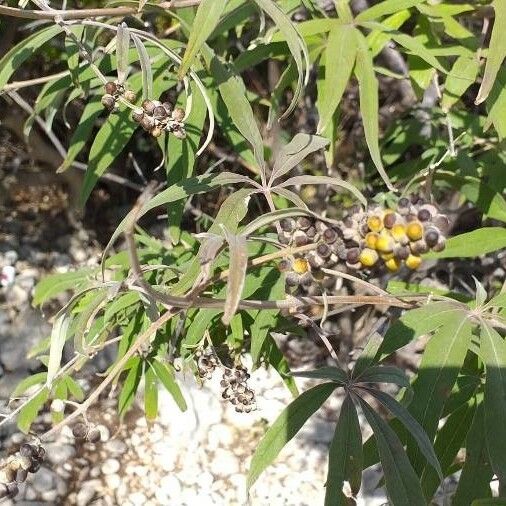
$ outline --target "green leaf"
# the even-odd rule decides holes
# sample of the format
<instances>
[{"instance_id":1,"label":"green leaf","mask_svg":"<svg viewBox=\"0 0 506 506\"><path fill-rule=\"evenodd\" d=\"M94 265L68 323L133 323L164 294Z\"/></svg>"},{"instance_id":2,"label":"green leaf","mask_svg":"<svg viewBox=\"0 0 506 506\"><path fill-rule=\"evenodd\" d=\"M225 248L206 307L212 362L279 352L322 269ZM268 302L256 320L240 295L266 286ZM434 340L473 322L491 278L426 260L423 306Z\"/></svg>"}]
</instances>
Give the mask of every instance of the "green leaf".
<instances>
[{"instance_id":1,"label":"green leaf","mask_svg":"<svg viewBox=\"0 0 506 506\"><path fill-rule=\"evenodd\" d=\"M484 73L482 81L475 103L480 104L488 97L503 61L506 56L506 31L504 27L506 23L506 3L502 0L494 0L492 3L495 13L495 19L487 55L487 59Z\"/></svg>"},{"instance_id":2,"label":"green leaf","mask_svg":"<svg viewBox=\"0 0 506 506\"><path fill-rule=\"evenodd\" d=\"M322 92L322 96L318 98L318 107L320 118L317 131L323 132L331 120L338 105L343 95L352 72L355 61L357 50L357 37L353 26L346 24L335 24L329 33L325 55L325 79Z\"/></svg>"},{"instance_id":3,"label":"green leaf","mask_svg":"<svg viewBox=\"0 0 506 506\"><path fill-rule=\"evenodd\" d=\"M298 396L299 392L296 384L294 378L290 376L290 368L286 359L275 341L271 336L267 335L266 338L266 347L268 350L266 354L268 362L277 372L288 389L294 398Z\"/></svg>"},{"instance_id":4,"label":"green leaf","mask_svg":"<svg viewBox=\"0 0 506 506\"><path fill-rule=\"evenodd\" d=\"M377 332L373 332L370 336L367 343L362 352L357 359L352 372L351 376L354 378L358 377L365 371L374 363L377 362L378 351L381 345L383 339L381 335Z\"/></svg>"},{"instance_id":5,"label":"green leaf","mask_svg":"<svg viewBox=\"0 0 506 506\"><path fill-rule=\"evenodd\" d=\"M282 147L277 155L270 179L275 180L284 175L306 158L310 154L327 146L329 143L328 139L319 136L302 133L297 133L290 142Z\"/></svg>"},{"instance_id":6,"label":"green leaf","mask_svg":"<svg viewBox=\"0 0 506 506\"><path fill-rule=\"evenodd\" d=\"M329 451L328 471L326 485L325 506L345 506L349 505L349 499L345 497L342 491L344 481L348 481L353 495L356 496L361 486L363 458L362 451L362 435L357 412L350 395L346 395L341 408L333 439Z\"/></svg>"},{"instance_id":7,"label":"green leaf","mask_svg":"<svg viewBox=\"0 0 506 506\"><path fill-rule=\"evenodd\" d=\"M426 0L384 0L384 1L372 6L358 14L355 18L356 22L363 22L377 19L383 16L395 13L402 10L407 9L425 1Z\"/></svg>"},{"instance_id":8,"label":"green leaf","mask_svg":"<svg viewBox=\"0 0 506 506\"><path fill-rule=\"evenodd\" d=\"M146 363L144 375L144 383L145 387L144 394L144 408L146 420L151 421L157 420L158 412L158 380L155 372L151 365L151 364Z\"/></svg>"},{"instance_id":9,"label":"green leaf","mask_svg":"<svg viewBox=\"0 0 506 506\"><path fill-rule=\"evenodd\" d=\"M158 378L168 392L170 393L180 410L183 412L187 410L187 404L175 379L172 371L169 366L165 364L158 360L154 360L151 365Z\"/></svg>"},{"instance_id":10,"label":"green leaf","mask_svg":"<svg viewBox=\"0 0 506 506\"><path fill-rule=\"evenodd\" d=\"M32 387L36 385L41 385L46 382L47 372L41 372L29 376L21 381L12 392L11 397L19 397Z\"/></svg>"},{"instance_id":11,"label":"green leaf","mask_svg":"<svg viewBox=\"0 0 506 506\"><path fill-rule=\"evenodd\" d=\"M378 448L385 479L386 488L390 499L394 505L404 506L426 506L418 477L413 469L409 460L399 439L393 430L363 399L359 398L360 404L363 412L374 433Z\"/></svg>"},{"instance_id":12,"label":"green leaf","mask_svg":"<svg viewBox=\"0 0 506 506\"><path fill-rule=\"evenodd\" d=\"M54 24L40 30L25 38L4 55L0 60L0 90L7 84L10 78L15 71L17 69L43 45L61 32L62 28L58 25Z\"/></svg>"},{"instance_id":13,"label":"green leaf","mask_svg":"<svg viewBox=\"0 0 506 506\"><path fill-rule=\"evenodd\" d=\"M503 112L506 108L506 69L500 69L491 92L487 100L487 106L488 116L483 128L485 132L493 123L493 125L498 134L500 139L504 139L506 136L506 117Z\"/></svg>"},{"instance_id":14,"label":"green leaf","mask_svg":"<svg viewBox=\"0 0 506 506\"><path fill-rule=\"evenodd\" d=\"M197 54L200 50L207 39L216 27L224 10L227 0L202 0L199 5L195 16L187 45L178 73L178 78L182 79L192 64Z\"/></svg>"},{"instance_id":15,"label":"green leaf","mask_svg":"<svg viewBox=\"0 0 506 506\"><path fill-rule=\"evenodd\" d=\"M63 172L71 166L77 156L81 151L90 137L97 119L103 111L104 109L99 97L91 97L88 101L81 115L79 122L74 131L71 138L67 155L61 166L59 167L57 172Z\"/></svg>"},{"instance_id":16,"label":"green leaf","mask_svg":"<svg viewBox=\"0 0 506 506\"><path fill-rule=\"evenodd\" d=\"M464 362L471 340L473 328L467 317L467 313L463 312L448 313L447 319L444 323L434 334L427 343L418 371L418 375L412 385L413 389L413 397L408 410L420 423L431 440L434 438L442 411ZM408 441L408 453L416 456L417 452ZM412 458L413 465L417 466L417 459Z\"/></svg>"},{"instance_id":17,"label":"green leaf","mask_svg":"<svg viewBox=\"0 0 506 506\"><path fill-rule=\"evenodd\" d=\"M136 35L132 33L132 39L138 52L139 58L139 62L141 67L142 79L142 85L143 99L150 99L154 97L153 88L153 73L150 59L147 51L141 39Z\"/></svg>"},{"instance_id":18,"label":"green leaf","mask_svg":"<svg viewBox=\"0 0 506 506\"><path fill-rule=\"evenodd\" d=\"M445 84L441 104L443 111L448 112L453 105L460 99L465 92L476 80L479 69L479 63L476 57L459 56L454 63L452 68L445 81Z\"/></svg>"},{"instance_id":19,"label":"green leaf","mask_svg":"<svg viewBox=\"0 0 506 506\"><path fill-rule=\"evenodd\" d=\"M506 228L500 227L484 227L479 229L452 237L446 242L446 247L442 252L436 253L431 252L423 257L425 258L447 258L470 257L476 257L502 249L506 247Z\"/></svg>"},{"instance_id":20,"label":"green leaf","mask_svg":"<svg viewBox=\"0 0 506 506\"><path fill-rule=\"evenodd\" d=\"M485 498L481 499L478 499L474 500L471 504L471 506L506 506L506 499L496 498Z\"/></svg>"},{"instance_id":21,"label":"green leaf","mask_svg":"<svg viewBox=\"0 0 506 506\"><path fill-rule=\"evenodd\" d=\"M66 381L67 388L70 393L75 399L76 401L81 402L84 400L85 395L84 391L80 385L71 377L68 375L66 375L62 378Z\"/></svg>"},{"instance_id":22,"label":"green leaf","mask_svg":"<svg viewBox=\"0 0 506 506\"><path fill-rule=\"evenodd\" d=\"M118 413L122 420L129 409L130 409L134 401L142 375L142 361L140 357L136 356L131 359L130 366L118 398Z\"/></svg>"},{"instance_id":23,"label":"green leaf","mask_svg":"<svg viewBox=\"0 0 506 506\"><path fill-rule=\"evenodd\" d=\"M337 383L341 385L347 384L349 380L347 373L343 370L337 367L329 366L325 366L327 367L322 367L315 370L303 371L293 371L290 375L297 377L301 377L315 379L324 379L332 381Z\"/></svg>"},{"instance_id":24,"label":"green leaf","mask_svg":"<svg viewBox=\"0 0 506 506\"><path fill-rule=\"evenodd\" d=\"M360 106L365 136L371 158L379 173L389 190L395 190L387 175L382 163L379 148L379 115L378 92L378 83L374 69L372 55L369 50L365 37L357 30L355 30L358 48L355 69L355 73L359 83L359 90Z\"/></svg>"},{"instance_id":25,"label":"green leaf","mask_svg":"<svg viewBox=\"0 0 506 506\"><path fill-rule=\"evenodd\" d=\"M480 403L476 411L466 439L466 458L455 494L452 501L452 506L468 506L476 498L491 497L490 484L493 475L493 471L488 460L486 440L483 403Z\"/></svg>"},{"instance_id":26,"label":"green leaf","mask_svg":"<svg viewBox=\"0 0 506 506\"><path fill-rule=\"evenodd\" d=\"M361 387L374 397L390 411L394 417L400 421L415 440L420 450L423 454L428 462L436 471L440 479L444 479L441 467L433 448L431 441L423 429L417 421L409 412L405 407L388 394L376 389Z\"/></svg>"},{"instance_id":27,"label":"green leaf","mask_svg":"<svg viewBox=\"0 0 506 506\"><path fill-rule=\"evenodd\" d=\"M362 373L354 378L354 382L367 383L392 383L404 388L411 388L410 381L402 369L392 366L376 365L378 366L371 366Z\"/></svg>"},{"instance_id":28,"label":"green leaf","mask_svg":"<svg viewBox=\"0 0 506 506\"><path fill-rule=\"evenodd\" d=\"M78 46L72 37L66 36L65 39L65 48L67 55L67 63L71 76L73 82L75 86L79 86L79 60L80 54ZM84 32L85 26L75 26L72 31L77 40L81 41Z\"/></svg>"},{"instance_id":29,"label":"green leaf","mask_svg":"<svg viewBox=\"0 0 506 506\"><path fill-rule=\"evenodd\" d=\"M252 459L247 479L247 489L249 490L256 481L261 473L274 461L281 450L298 432L311 415L321 406L336 388L335 383L326 383L314 387L303 393L285 408L273 424L267 431L257 447Z\"/></svg>"},{"instance_id":30,"label":"green leaf","mask_svg":"<svg viewBox=\"0 0 506 506\"><path fill-rule=\"evenodd\" d=\"M46 388L44 388L20 410L17 419L17 424L20 431L26 434L28 434L32 424L35 420L39 412L47 401L49 397L49 390Z\"/></svg>"},{"instance_id":31,"label":"green leaf","mask_svg":"<svg viewBox=\"0 0 506 506\"><path fill-rule=\"evenodd\" d=\"M486 375L484 403L485 415L485 428L488 452L493 470L501 483L506 483L506 426L504 422L506 418L506 343L496 330L486 324L482 324L480 333L482 358L485 364Z\"/></svg>"},{"instance_id":32,"label":"green leaf","mask_svg":"<svg viewBox=\"0 0 506 506\"><path fill-rule=\"evenodd\" d=\"M46 384L50 390L52 383L60 368L63 350L66 341L72 317L66 312L62 312L56 319L53 325L50 342L50 348Z\"/></svg>"},{"instance_id":33,"label":"green leaf","mask_svg":"<svg viewBox=\"0 0 506 506\"><path fill-rule=\"evenodd\" d=\"M281 118L282 119L289 115L295 108L302 93L302 89L306 79L305 74L304 61L307 67L309 60L307 48L304 40L298 32L296 26L284 12L271 0L254 0L260 8L264 10L272 19L284 37L287 43L298 70L298 82L291 103Z\"/></svg>"},{"instance_id":34,"label":"green leaf","mask_svg":"<svg viewBox=\"0 0 506 506\"><path fill-rule=\"evenodd\" d=\"M34 291L34 295L32 303L34 306L38 306L55 297L66 290L74 290L83 282L87 280L90 275L94 272L94 269L85 268L73 272L59 273L46 276L37 284Z\"/></svg>"}]
</instances>

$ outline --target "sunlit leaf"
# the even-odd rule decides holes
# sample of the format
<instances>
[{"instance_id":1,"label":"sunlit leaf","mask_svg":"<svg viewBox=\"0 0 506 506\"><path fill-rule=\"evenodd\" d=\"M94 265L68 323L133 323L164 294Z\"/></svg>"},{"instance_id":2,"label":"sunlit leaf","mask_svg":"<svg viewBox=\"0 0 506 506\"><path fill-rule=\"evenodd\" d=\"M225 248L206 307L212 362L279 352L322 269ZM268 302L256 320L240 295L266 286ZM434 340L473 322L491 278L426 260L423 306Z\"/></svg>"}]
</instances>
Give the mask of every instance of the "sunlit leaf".
<instances>
[{"instance_id":1,"label":"sunlit leaf","mask_svg":"<svg viewBox=\"0 0 506 506\"><path fill-rule=\"evenodd\" d=\"M68 332L71 321L71 317L67 312L62 312L55 320L51 334L48 368L46 381L46 385L51 388L53 380L59 371L62 357L63 349L65 343L68 335Z\"/></svg>"},{"instance_id":2,"label":"sunlit leaf","mask_svg":"<svg viewBox=\"0 0 506 506\"><path fill-rule=\"evenodd\" d=\"M181 411L185 412L187 408L187 404L175 379L173 373L167 365L157 360L154 360L151 365L157 376L160 381L166 389L172 396Z\"/></svg>"}]
</instances>

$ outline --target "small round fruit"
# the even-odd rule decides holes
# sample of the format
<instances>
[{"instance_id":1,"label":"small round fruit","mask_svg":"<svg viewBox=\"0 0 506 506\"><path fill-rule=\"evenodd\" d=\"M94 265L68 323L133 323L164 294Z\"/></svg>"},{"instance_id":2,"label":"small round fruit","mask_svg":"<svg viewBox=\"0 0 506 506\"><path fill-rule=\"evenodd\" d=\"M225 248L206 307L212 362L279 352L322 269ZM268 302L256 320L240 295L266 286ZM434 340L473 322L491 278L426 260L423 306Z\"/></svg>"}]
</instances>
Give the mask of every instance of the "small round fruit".
<instances>
[{"instance_id":1,"label":"small round fruit","mask_svg":"<svg viewBox=\"0 0 506 506\"><path fill-rule=\"evenodd\" d=\"M302 274L306 273L309 269L309 265L306 259L304 258L299 258L295 259L292 265L292 268L294 272L298 274Z\"/></svg>"},{"instance_id":2,"label":"small round fruit","mask_svg":"<svg viewBox=\"0 0 506 506\"><path fill-rule=\"evenodd\" d=\"M19 468L16 473L16 477L15 481L18 483L22 483L26 480L28 473L27 469Z\"/></svg>"},{"instance_id":3,"label":"small round fruit","mask_svg":"<svg viewBox=\"0 0 506 506\"><path fill-rule=\"evenodd\" d=\"M10 498L14 498L19 493L19 489L17 484L14 482L12 482L7 484L8 494Z\"/></svg>"},{"instance_id":4,"label":"small round fruit","mask_svg":"<svg viewBox=\"0 0 506 506\"><path fill-rule=\"evenodd\" d=\"M433 218L432 223L434 226L438 228L440 232L444 235L447 235L450 229L450 222L447 216L442 214L438 214Z\"/></svg>"},{"instance_id":5,"label":"small round fruit","mask_svg":"<svg viewBox=\"0 0 506 506\"><path fill-rule=\"evenodd\" d=\"M101 435L100 430L96 428L92 428L89 432L87 436L87 440L91 443L96 443L100 441L101 439Z\"/></svg>"},{"instance_id":6,"label":"small round fruit","mask_svg":"<svg viewBox=\"0 0 506 506\"><path fill-rule=\"evenodd\" d=\"M311 227L312 223L312 222L309 218L305 216L302 216L297 219L296 223L298 228L302 230L307 230Z\"/></svg>"},{"instance_id":7,"label":"small round fruit","mask_svg":"<svg viewBox=\"0 0 506 506\"><path fill-rule=\"evenodd\" d=\"M37 473L41 466L40 462L38 461L33 461L32 464L28 470L28 472L33 474Z\"/></svg>"},{"instance_id":8,"label":"small round fruit","mask_svg":"<svg viewBox=\"0 0 506 506\"><path fill-rule=\"evenodd\" d=\"M27 470L31 467L32 462L32 458L25 456L20 456L19 460L18 460L20 468Z\"/></svg>"},{"instance_id":9,"label":"small round fruit","mask_svg":"<svg viewBox=\"0 0 506 506\"><path fill-rule=\"evenodd\" d=\"M367 225L370 231L375 232L380 232L383 228L383 221L380 216L372 215L374 216L370 216L367 220Z\"/></svg>"},{"instance_id":10,"label":"small round fruit","mask_svg":"<svg viewBox=\"0 0 506 506\"><path fill-rule=\"evenodd\" d=\"M305 232L308 238L313 242L317 234L316 228L314 226L310 226Z\"/></svg>"},{"instance_id":11,"label":"small round fruit","mask_svg":"<svg viewBox=\"0 0 506 506\"><path fill-rule=\"evenodd\" d=\"M391 230L391 234L394 240L404 245L408 243L409 239L406 233L406 228L404 224L403 224L398 223L393 226Z\"/></svg>"},{"instance_id":12,"label":"small round fruit","mask_svg":"<svg viewBox=\"0 0 506 506\"><path fill-rule=\"evenodd\" d=\"M386 261L385 260L385 265L390 272L395 272L399 270L401 266L401 261L394 257L390 259Z\"/></svg>"},{"instance_id":13,"label":"small round fruit","mask_svg":"<svg viewBox=\"0 0 506 506\"><path fill-rule=\"evenodd\" d=\"M289 271L291 267L291 263L287 260L281 260L278 264L278 270L281 272L285 272Z\"/></svg>"},{"instance_id":14,"label":"small round fruit","mask_svg":"<svg viewBox=\"0 0 506 506\"><path fill-rule=\"evenodd\" d=\"M106 94L102 96L101 101L102 104L107 110L112 111L114 108L116 103L114 98L111 94Z\"/></svg>"},{"instance_id":15,"label":"small round fruit","mask_svg":"<svg viewBox=\"0 0 506 506\"><path fill-rule=\"evenodd\" d=\"M87 435L89 430L88 426L85 423L81 422L77 422L72 429L72 433L75 438L78 439L85 439Z\"/></svg>"},{"instance_id":16,"label":"small round fruit","mask_svg":"<svg viewBox=\"0 0 506 506\"><path fill-rule=\"evenodd\" d=\"M426 230L424 238L428 246L432 248L433 247L437 244L439 239L440 235L437 229L433 228L430 228Z\"/></svg>"},{"instance_id":17,"label":"small round fruit","mask_svg":"<svg viewBox=\"0 0 506 506\"><path fill-rule=\"evenodd\" d=\"M167 117L167 113L165 108L162 106L156 106L153 111L153 116L158 119L162 119Z\"/></svg>"},{"instance_id":18,"label":"small round fruit","mask_svg":"<svg viewBox=\"0 0 506 506\"><path fill-rule=\"evenodd\" d=\"M146 114L144 114L142 119L140 123L142 128L147 131L151 131L154 127L155 126L154 121L152 117Z\"/></svg>"},{"instance_id":19,"label":"small round fruit","mask_svg":"<svg viewBox=\"0 0 506 506\"><path fill-rule=\"evenodd\" d=\"M184 119L185 113L184 109L180 108L176 107L172 113L172 116L171 116L173 120L180 122Z\"/></svg>"},{"instance_id":20,"label":"small round fruit","mask_svg":"<svg viewBox=\"0 0 506 506\"><path fill-rule=\"evenodd\" d=\"M390 253L380 253L380 257L385 261L392 259L395 256L393 252L388 252Z\"/></svg>"},{"instance_id":21,"label":"small round fruit","mask_svg":"<svg viewBox=\"0 0 506 506\"><path fill-rule=\"evenodd\" d=\"M428 221L431 219L431 215L430 211L424 208L423 208L419 210L417 216L419 220L423 222Z\"/></svg>"},{"instance_id":22,"label":"small round fruit","mask_svg":"<svg viewBox=\"0 0 506 506\"><path fill-rule=\"evenodd\" d=\"M413 242L410 244L410 248L413 254L418 255L420 255L428 252L429 248L425 240L421 239Z\"/></svg>"},{"instance_id":23,"label":"small round fruit","mask_svg":"<svg viewBox=\"0 0 506 506\"><path fill-rule=\"evenodd\" d=\"M390 229L393 227L397 220L396 214L392 211L386 211L383 218L383 221L385 228Z\"/></svg>"},{"instance_id":24,"label":"small round fruit","mask_svg":"<svg viewBox=\"0 0 506 506\"><path fill-rule=\"evenodd\" d=\"M137 97L135 93L131 90L126 90L123 95L126 100L132 103L135 102Z\"/></svg>"},{"instance_id":25,"label":"small round fruit","mask_svg":"<svg viewBox=\"0 0 506 506\"><path fill-rule=\"evenodd\" d=\"M135 122L140 123L142 120L144 116L144 111L141 109L136 109L132 114L132 118Z\"/></svg>"},{"instance_id":26,"label":"small round fruit","mask_svg":"<svg viewBox=\"0 0 506 506\"><path fill-rule=\"evenodd\" d=\"M420 266L422 262L422 258L419 256L413 255L411 253L405 261L407 267L413 270L416 270Z\"/></svg>"},{"instance_id":27,"label":"small round fruit","mask_svg":"<svg viewBox=\"0 0 506 506\"><path fill-rule=\"evenodd\" d=\"M162 105L164 107L168 117L169 116L172 114L173 109L172 105L168 102L163 102Z\"/></svg>"},{"instance_id":28,"label":"small round fruit","mask_svg":"<svg viewBox=\"0 0 506 506\"><path fill-rule=\"evenodd\" d=\"M285 281L287 286L292 287L294 287L299 286L300 282L300 276L294 272L291 272L287 273Z\"/></svg>"},{"instance_id":29,"label":"small round fruit","mask_svg":"<svg viewBox=\"0 0 506 506\"><path fill-rule=\"evenodd\" d=\"M398 205L397 203L399 213L404 215L408 213L410 209L411 205L410 199L405 197L404 197L400 199L399 198Z\"/></svg>"},{"instance_id":30,"label":"small round fruit","mask_svg":"<svg viewBox=\"0 0 506 506\"><path fill-rule=\"evenodd\" d=\"M35 448L32 445L25 443L20 446L19 451L20 455L23 457L33 458L33 457L36 452Z\"/></svg>"},{"instance_id":31,"label":"small round fruit","mask_svg":"<svg viewBox=\"0 0 506 506\"><path fill-rule=\"evenodd\" d=\"M393 239L391 236L387 235L383 235L379 236L376 242L376 249L381 252L383 253L387 253L392 252L395 244Z\"/></svg>"},{"instance_id":32,"label":"small round fruit","mask_svg":"<svg viewBox=\"0 0 506 506\"><path fill-rule=\"evenodd\" d=\"M379 257L378 253L374 250L369 248L364 248L361 252L359 256L359 260L361 264L365 267L371 267L378 261Z\"/></svg>"},{"instance_id":33,"label":"small round fruit","mask_svg":"<svg viewBox=\"0 0 506 506\"><path fill-rule=\"evenodd\" d=\"M309 265L311 266L312 270L317 269L323 266L325 262L323 258L318 255L317 255L315 251L311 251L308 255L307 257Z\"/></svg>"},{"instance_id":34,"label":"small round fruit","mask_svg":"<svg viewBox=\"0 0 506 506\"><path fill-rule=\"evenodd\" d=\"M406 228L406 233L410 240L415 241L420 240L423 236L423 225L418 221L413 221L409 223L408 224Z\"/></svg>"},{"instance_id":35,"label":"small round fruit","mask_svg":"<svg viewBox=\"0 0 506 506\"><path fill-rule=\"evenodd\" d=\"M117 85L113 82L107 82L104 86L105 91L107 94L114 95L117 91Z\"/></svg>"},{"instance_id":36,"label":"small round fruit","mask_svg":"<svg viewBox=\"0 0 506 506\"><path fill-rule=\"evenodd\" d=\"M282 244L289 244L291 240L291 234L287 232L281 231L282 232L278 233L278 241Z\"/></svg>"},{"instance_id":37,"label":"small round fruit","mask_svg":"<svg viewBox=\"0 0 506 506\"><path fill-rule=\"evenodd\" d=\"M283 231L290 232L295 228L295 220L294 220L291 218L285 218L287 219L282 219L280 222L280 226Z\"/></svg>"},{"instance_id":38,"label":"small round fruit","mask_svg":"<svg viewBox=\"0 0 506 506\"><path fill-rule=\"evenodd\" d=\"M394 251L394 255L397 259L402 260L406 260L409 256L411 253L409 247L405 246L398 246Z\"/></svg>"},{"instance_id":39,"label":"small round fruit","mask_svg":"<svg viewBox=\"0 0 506 506\"><path fill-rule=\"evenodd\" d=\"M378 240L379 236L378 233L374 232L370 232L366 234L365 239L365 244L367 247L372 249L376 249L376 244Z\"/></svg>"},{"instance_id":40,"label":"small round fruit","mask_svg":"<svg viewBox=\"0 0 506 506\"><path fill-rule=\"evenodd\" d=\"M435 252L440 252L444 250L446 246L446 241L444 237L442 236L440 236L440 237L437 244L431 248Z\"/></svg>"},{"instance_id":41,"label":"small round fruit","mask_svg":"<svg viewBox=\"0 0 506 506\"><path fill-rule=\"evenodd\" d=\"M346 258L347 262L351 264L355 264L360 261L359 260L360 254L360 249L358 248L352 248L348 250Z\"/></svg>"},{"instance_id":42,"label":"small round fruit","mask_svg":"<svg viewBox=\"0 0 506 506\"><path fill-rule=\"evenodd\" d=\"M156 138L162 135L162 130L160 127L156 126L151 130L151 135Z\"/></svg>"},{"instance_id":43,"label":"small round fruit","mask_svg":"<svg viewBox=\"0 0 506 506\"><path fill-rule=\"evenodd\" d=\"M153 112L156 106L155 105L153 101L147 99L142 102L142 107L145 112L150 115L154 113Z\"/></svg>"},{"instance_id":44,"label":"small round fruit","mask_svg":"<svg viewBox=\"0 0 506 506\"><path fill-rule=\"evenodd\" d=\"M299 247L307 245L310 242L308 237L307 236L304 232L299 230L294 235L293 239L296 246Z\"/></svg>"},{"instance_id":45,"label":"small round fruit","mask_svg":"<svg viewBox=\"0 0 506 506\"><path fill-rule=\"evenodd\" d=\"M316 251L318 255L319 256L324 259L326 259L330 257L332 253L332 251L328 244L324 243L320 243L317 247Z\"/></svg>"},{"instance_id":46,"label":"small round fruit","mask_svg":"<svg viewBox=\"0 0 506 506\"><path fill-rule=\"evenodd\" d=\"M331 244L335 242L338 238L338 234L336 230L332 228L327 228L323 231L322 235L322 239L328 244Z\"/></svg>"}]
</instances>

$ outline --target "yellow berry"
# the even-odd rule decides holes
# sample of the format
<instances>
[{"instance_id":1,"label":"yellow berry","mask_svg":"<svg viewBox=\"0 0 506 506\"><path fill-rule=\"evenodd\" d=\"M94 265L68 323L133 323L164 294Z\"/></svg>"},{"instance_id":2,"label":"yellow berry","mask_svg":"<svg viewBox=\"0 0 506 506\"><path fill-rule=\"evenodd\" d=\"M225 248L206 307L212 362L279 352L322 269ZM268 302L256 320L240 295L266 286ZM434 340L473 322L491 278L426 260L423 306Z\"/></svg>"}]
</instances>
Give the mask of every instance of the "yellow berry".
<instances>
[{"instance_id":1,"label":"yellow berry","mask_svg":"<svg viewBox=\"0 0 506 506\"><path fill-rule=\"evenodd\" d=\"M390 260L390 259L394 258L394 253L392 252L388 253L381 253L380 256L384 261Z\"/></svg>"},{"instance_id":2,"label":"yellow berry","mask_svg":"<svg viewBox=\"0 0 506 506\"><path fill-rule=\"evenodd\" d=\"M411 221L407 226L406 232L409 238L414 241L421 239L423 235L423 226L420 222L416 221Z\"/></svg>"},{"instance_id":3,"label":"yellow berry","mask_svg":"<svg viewBox=\"0 0 506 506\"><path fill-rule=\"evenodd\" d=\"M361 251L359 258L360 263L364 266L366 267L370 267L374 265L377 261L379 257L377 252L374 250L369 248L365 248L365 249Z\"/></svg>"},{"instance_id":4,"label":"yellow berry","mask_svg":"<svg viewBox=\"0 0 506 506\"><path fill-rule=\"evenodd\" d=\"M394 272L398 271L399 270L402 262L394 257L385 262L385 265L389 271Z\"/></svg>"},{"instance_id":5,"label":"yellow berry","mask_svg":"<svg viewBox=\"0 0 506 506\"><path fill-rule=\"evenodd\" d=\"M306 273L309 269L309 266L307 260L303 258L297 258L293 263L292 267L294 272L298 274L302 274Z\"/></svg>"},{"instance_id":6,"label":"yellow berry","mask_svg":"<svg viewBox=\"0 0 506 506\"><path fill-rule=\"evenodd\" d=\"M379 237L377 233L373 232L370 232L366 234L365 239L365 243L368 248L375 249L376 247L376 243Z\"/></svg>"},{"instance_id":7,"label":"yellow berry","mask_svg":"<svg viewBox=\"0 0 506 506\"><path fill-rule=\"evenodd\" d=\"M376 249L381 252L384 253L388 253L392 251L393 251L394 246L394 242L391 236L387 235L381 235L378 239L376 243Z\"/></svg>"},{"instance_id":8,"label":"yellow berry","mask_svg":"<svg viewBox=\"0 0 506 506\"><path fill-rule=\"evenodd\" d=\"M367 220L367 225L369 229L373 232L380 232L383 228L383 221L381 217L374 215L370 216Z\"/></svg>"},{"instance_id":9,"label":"yellow berry","mask_svg":"<svg viewBox=\"0 0 506 506\"><path fill-rule=\"evenodd\" d=\"M405 262L407 267L414 270L418 268L421 264L422 263L422 259L421 257L410 254L406 260Z\"/></svg>"},{"instance_id":10,"label":"yellow berry","mask_svg":"<svg viewBox=\"0 0 506 506\"><path fill-rule=\"evenodd\" d=\"M395 241L402 243L407 243L408 239L407 235L406 234L406 228L404 224L396 224L392 227L391 232L391 234Z\"/></svg>"}]
</instances>

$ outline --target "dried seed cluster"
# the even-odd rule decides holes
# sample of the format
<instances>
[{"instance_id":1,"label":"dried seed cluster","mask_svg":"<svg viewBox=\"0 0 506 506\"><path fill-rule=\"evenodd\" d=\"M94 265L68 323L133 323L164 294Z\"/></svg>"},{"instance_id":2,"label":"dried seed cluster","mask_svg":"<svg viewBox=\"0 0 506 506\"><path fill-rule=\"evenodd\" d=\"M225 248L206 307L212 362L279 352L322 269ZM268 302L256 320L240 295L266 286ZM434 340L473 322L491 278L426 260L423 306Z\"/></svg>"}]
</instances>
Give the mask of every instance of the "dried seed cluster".
<instances>
[{"instance_id":1,"label":"dried seed cluster","mask_svg":"<svg viewBox=\"0 0 506 506\"><path fill-rule=\"evenodd\" d=\"M141 125L143 129L150 133L154 137L159 137L164 130L172 134L180 139L184 139L187 135L183 121L185 114L184 110L180 108L173 108L171 104L167 102L162 102L155 100L145 100L142 104L142 109L135 110L132 116L133 120Z\"/></svg>"},{"instance_id":2,"label":"dried seed cluster","mask_svg":"<svg viewBox=\"0 0 506 506\"><path fill-rule=\"evenodd\" d=\"M92 426L83 422L79 422L74 425L72 429L72 433L76 440L82 442L86 441L92 443L98 443L101 439L101 434L98 428Z\"/></svg>"},{"instance_id":3,"label":"dried seed cluster","mask_svg":"<svg viewBox=\"0 0 506 506\"><path fill-rule=\"evenodd\" d=\"M213 372L214 372L218 365L218 361L212 349L210 348L204 350L198 350L196 353L198 374L200 378L210 380L212 377Z\"/></svg>"},{"instance_id":4,"label":"dried seed cluster","mask_svg":"<svg viewBox=\"0 0 506 506\"><path fill-rule=\"evenodd\" d=\"M256 409L256 404L254 391L248 387L247 381L251 376L243 366L238 366L233 369L226 368L223 373L221 382L220 383L223 389L222 397L235 406L235 412L244 412L248 413Z\"/></svg>"},{"instance_id":5,"label":"dried seed cluster","mask_svg":"<svg viewBox=\"0 0 506 506\"><path fill-rule=\"evenodd\" d=\"M341 269L346 268L353 270L386 268L389 272L396 272L404 265L411 269L417 269L422 263L421 255L430 251L442 251L445 247L447 234L449 230L449 220L434 205L426 203L422 198L400 198L396 209L386 209L374 204L365 210L355 206L340 222L332 224L306 217L285 219L280 222L281 231L277 236L281 243L297 247L313 244L316 248L280 262L279 269L286 273L286 284L289 291L296 291L315 295L324 288L331 288L334 281L321 270L325 268Z\"/></svg>"},{"instance_id":6,"label":"dried seed cluster","mask_svg":"<svg viewBox=\"0 0 506 506\"><path fill-rule=\"evenodd\" d=\"M13 498L19 493L18 484L25 481L29 473L36 473L40 468L45 456L45 449L39 445L33 445L25 443L20 448L18 453L10 456L0 464L0 499L7 497Z\"/></svg>"},{"instance_id":7,"label":"dried seed cluster","mask_svg":"<svg viewBox=\"0 0 506 506\"><path fill-rule=\"evenodd\" d=\"M104 107L110 112L118 110L118 101L120 97L124 97L127 101L131 102L135 102L136 98L136 94L133 91L126 89L124 85L117 82L108 81L104 86L106 92L102 97L101 102Z\"/></svg>"}]
</instances>

